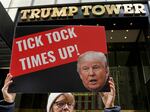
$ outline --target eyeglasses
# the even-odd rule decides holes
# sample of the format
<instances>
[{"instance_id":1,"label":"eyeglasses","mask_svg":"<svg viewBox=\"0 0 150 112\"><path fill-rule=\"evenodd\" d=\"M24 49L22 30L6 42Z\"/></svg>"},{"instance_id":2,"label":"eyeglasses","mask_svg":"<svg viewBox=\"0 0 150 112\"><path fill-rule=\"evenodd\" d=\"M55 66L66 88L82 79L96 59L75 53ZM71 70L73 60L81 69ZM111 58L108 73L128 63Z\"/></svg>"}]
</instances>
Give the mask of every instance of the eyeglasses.
<instances>
[{"instance_id":1,"label":"eyeglasses","mask_svg":"<svg viewBox=\"0 0 150 112\"><path fill-rule=\"evenodd\" d=\"M67 104L68 108L73 108L74 106L74 104L72 103L65 102L59 101L58 102L54 102L58 108L64 108Z\"/></svg>"}]
</instances>

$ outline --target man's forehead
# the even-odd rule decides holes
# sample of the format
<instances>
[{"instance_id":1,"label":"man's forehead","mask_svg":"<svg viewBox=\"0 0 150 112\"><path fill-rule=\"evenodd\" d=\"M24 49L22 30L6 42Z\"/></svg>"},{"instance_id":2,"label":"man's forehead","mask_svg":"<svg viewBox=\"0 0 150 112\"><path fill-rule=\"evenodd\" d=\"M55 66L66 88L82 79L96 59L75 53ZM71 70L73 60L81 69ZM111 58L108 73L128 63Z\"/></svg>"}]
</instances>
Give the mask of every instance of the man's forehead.
<instances>
[{"instance_id":1,"label":"man's forehead","mask_svg":"<svg viewBox=\"0 0 150 112\"><path fill-rule=\"evenodd\" d=\"M102 63L104 61L102 59L98 58L86 58L82 59L79 63Z\"/></svg>"}]
</instances>

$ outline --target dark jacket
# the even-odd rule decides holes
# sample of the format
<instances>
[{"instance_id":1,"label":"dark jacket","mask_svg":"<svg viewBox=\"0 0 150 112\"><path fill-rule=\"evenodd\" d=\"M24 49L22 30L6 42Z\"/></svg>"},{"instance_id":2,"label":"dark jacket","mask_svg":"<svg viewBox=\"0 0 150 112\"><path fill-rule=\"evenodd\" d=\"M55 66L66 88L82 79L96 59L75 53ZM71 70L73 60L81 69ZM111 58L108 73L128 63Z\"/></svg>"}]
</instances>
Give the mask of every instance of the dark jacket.
<instances>
[{"instance_id":1,"label":"dark jacket","mask_svg":"<svg viewBox=\"0 0 150 112\"><path fill-rule=\"evenodd\" d=\"M3 101L5 100L0 100L0 112L14 112L15 104L16 103L10 103Z\"/></svg>"},{"instance_id":2,"label":"dark jacket","mask_svg":"<svg viewBox=\"0 0 150 112\"><path fill-rule=\"evenodd\" d=\"M0 103L0 112L14 112L15 104L16 103L8 103L3 100L1 100ZM120 106L116 106L112 108L106 108L105 107L104 112L120 112L121 109Z\"/></svg>"},{"instance_id":3,"label":"dark jacket","mask_svg":"<svg viewBox=\"0 0 150 112\"><path fill-rule=\"evenodd\" d=\"M120 106L116 106L112 108L106 108L105 107L104 112L120 112L121 111L121 107Z\"/></svg>"}]
</instances>

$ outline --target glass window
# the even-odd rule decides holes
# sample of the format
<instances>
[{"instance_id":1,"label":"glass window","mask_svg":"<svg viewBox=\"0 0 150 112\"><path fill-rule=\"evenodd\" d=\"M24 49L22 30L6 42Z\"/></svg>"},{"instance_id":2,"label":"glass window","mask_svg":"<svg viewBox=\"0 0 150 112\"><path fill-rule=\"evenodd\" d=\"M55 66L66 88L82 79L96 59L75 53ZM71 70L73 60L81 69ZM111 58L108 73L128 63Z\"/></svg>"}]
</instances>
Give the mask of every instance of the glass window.
<instances>
[{"instance_id":1,"label":"glass window","mask_svg":"<svg viewBox=\"0 0 150 112\"><path fill-rule=\"evenodd\" d=\"M32 1L33 0L12 0L10 6L11 7L17 7L30 6Z\"/></svg>"},{"instance_id":2,"label":"glass window","mask_svg":"<svg viewBox=\"0 0 150 112\"><path fill-rule=\"evenodd\" d=\"M80 0L57 0L57 4L61 4L68 3L79 3Z\"/></svg>"},{"instance_id":3,"label":"glass window","mask_svg":"<svg viewBox=\"0 0 150 112\"><path fill-rule=\"evenodd\" d=\"M0 0L1 3L3 4L4 8L8 8L11 0Z\"/></svg>"},{"instance_id":4,"label":"glass window","mask_svg":"<svg viewBox=\"0 0 150 112\"><path fill-rule=\"evenodd\" d=\"M55 0L34 0L33 6L38 5L48 5L56 3L55 2Z\"/></svg>"},{"instance_id":5,"label":"glass window","mask_svg":"<svg viewBox=\"0 0 150 112\"><path fill-rule=\"evenodd\" d=\"M108 1L134 1L132 0L105 0Z\"/></svg>"},{"instance_id":6,"label":"glass window","mask_svg":"<svg viewBox=\"0 0 150 112\"><path fill-rule=\"evenodd\" d=\"M93 1L89 0L81 0L81 2L97 2L108 1L106 0L91 0Z\"/></svg>"},{"instance_id":7,"label":"glass window","mask_svg":"<svg viewBox=\"0 0 150 112\"><path fill-rule=\"evenodd\" d=\"M14 21L16 16L17 10L19 8L11 8L13 9L9 9L8 12L9 16L11 17L12 21Z\"/></svg>"}]
</instances>

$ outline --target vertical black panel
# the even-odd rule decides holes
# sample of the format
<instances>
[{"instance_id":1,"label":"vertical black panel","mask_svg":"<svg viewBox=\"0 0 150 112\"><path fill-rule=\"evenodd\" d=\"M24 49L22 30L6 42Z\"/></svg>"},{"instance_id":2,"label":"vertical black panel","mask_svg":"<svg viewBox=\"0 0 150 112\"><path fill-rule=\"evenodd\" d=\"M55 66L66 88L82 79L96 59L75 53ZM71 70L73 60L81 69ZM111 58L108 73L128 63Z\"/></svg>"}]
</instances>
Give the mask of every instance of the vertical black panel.
<instances>
[{"instance_id":1,"label":"vertical black panel","mask_svg":"<svg viewBox=\"0 0 150 112\"><path fill-rule=\"evenodd\" d=\"M0 4L0 35L9 47L11 48L13 39L14 25L13 21L11 19L5 9L1 3Z\"/></svg>"}]
</instances>

